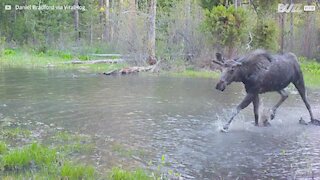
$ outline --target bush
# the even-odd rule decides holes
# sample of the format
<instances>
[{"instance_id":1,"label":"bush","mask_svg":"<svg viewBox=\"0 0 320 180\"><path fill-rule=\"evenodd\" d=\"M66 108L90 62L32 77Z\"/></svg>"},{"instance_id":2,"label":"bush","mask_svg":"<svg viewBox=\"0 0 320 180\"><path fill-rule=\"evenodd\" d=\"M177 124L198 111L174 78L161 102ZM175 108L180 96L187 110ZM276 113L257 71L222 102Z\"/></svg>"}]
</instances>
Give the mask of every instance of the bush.
<instances>
[{"instance_id":1,"label":"bush","mask_svg":"<svg viewBox=\"0 0 320 180\"><path fill-rule=\"evenodd\" d=\"M227 7L221 5L214 7L213 6L212 10L206 10L205 15L204 27L207 31L211 33L217 43L221 46L227 46L231 50L237 45L241 43L245 36L245 32L247 15L244 9L240 8L235 9L233 6Z\"/></svg>"},{"instance_id":2,"label":"bush","mask_svg":"<svg viewBox=\"0 0 320 180\"><path fill-rule=\"evenodd\" d=\"M10 49L5 49L3 53L5 55L15 55L16 53L14 50Z\"/></svg>"},{"instance_id":3,"label":"bush","mask_svg":"<svg viewBox=\"0 0 320 180\"><path fill-rule=\"evenodd\" d=\"M79 59L84 61L89 60L90 60L90 56L86 55L81 55L80 54Z\"/></svg>"},{"instance_id":4,"label":"bush","mask_svg":"<svg viewBox=\"0 0 320 180\"><path fill-rule=\"evenodd\" d=\"M273 51L275 51L279 49L278 42L277 43L278 35L278 29L276 23L272 20L262 20L258 21L256 26L255 27L253 35L253 46L256 48L262 48L267 49Z\"/></svg>"}]
</instances>

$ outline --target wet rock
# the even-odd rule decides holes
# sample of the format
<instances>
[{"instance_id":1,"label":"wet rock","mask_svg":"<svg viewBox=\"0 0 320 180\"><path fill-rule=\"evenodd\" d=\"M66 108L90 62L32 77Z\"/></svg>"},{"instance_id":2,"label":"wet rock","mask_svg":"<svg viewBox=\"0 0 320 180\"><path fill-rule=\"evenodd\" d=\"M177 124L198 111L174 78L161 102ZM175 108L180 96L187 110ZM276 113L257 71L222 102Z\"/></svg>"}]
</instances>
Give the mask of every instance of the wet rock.
<instances>
[{"instance_id":1,"label":"wet rock","mask_svg":"<svg viewBox=\"0 0 320 180\"><path fill-rule=\"evenodd\" d=\"M308 123L301 117L299 121L299 124L306 125L308 125Z\"/></svg>"},{"instance_id":2,"label":"wet rock","mask_svg":"<svg viewBox=\"0 0 320 180\"><path fill-rule=\"evenodd\" d=\"M38 126L41 126L45 123L40 122L36 122L37 127Z\"/></svg>"},{"instance_id":3,"label":"wet rock","mask_svg":"<svg viewBox=\"0 0 320 180\"><path fill-rule=\"evenodd\" d=\"M61 127L56 127L56 130L60 131L65 129Z\"/></svg>"}]
</instances>

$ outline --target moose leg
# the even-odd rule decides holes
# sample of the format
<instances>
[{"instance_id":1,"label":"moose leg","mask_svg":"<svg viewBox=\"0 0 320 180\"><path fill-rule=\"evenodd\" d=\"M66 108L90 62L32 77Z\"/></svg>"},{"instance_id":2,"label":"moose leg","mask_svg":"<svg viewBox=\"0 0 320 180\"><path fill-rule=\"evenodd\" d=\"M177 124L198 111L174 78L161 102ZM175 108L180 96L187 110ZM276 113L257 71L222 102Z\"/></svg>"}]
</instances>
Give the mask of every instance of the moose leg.
<instances>
[{"instance_id":1,"label":"moose leg","mask_svg":"<svg viewBox=\"0 0 320 180\"><path fill-rule=\"evenodd\" d=\"M259 114L259 107L260 103L259 96L258 94L254 97L253 102L254 115L255 121L255 125L258 126Z\"/></svg>"},{"instance_id":2,"label":"moose leg","mask_svg":"<svg viewBox=\"0 0 320 180\"><path fill-rule=\"evenodd\" d=\"M310 106L306 98L306 92L303 78L300 78L299 80L293 83L298 91L308 111L310 115L311 121L310 123L317 125L320 125L320 121L316 119L314 119L312 111Z\"/></svg>"},{"instance_id":3,"label":"moose leg","mask_svg":"<svg viewBox=\"0 0 320 180\"><path fill-rule=\"evenodd\" d=\"M277 104L272 108L271 113L271 119L272 121L275 117L276 112L278 108L288 97L288 93L284 90L283 89L279 91L277 91L281 96L281 98Z\"/></svg>"},{"instance_id":4,"label":"moose leg","mask_svg":"<svg viewBox=\"0 0 320 180\"><path fill-rule=\"evenodd\" d=\"M233 113L230 119L227 124L224 125L222 131L225 132L229 129L229 125L230 125L234 118L240 111L241 110L248 106L254 99L256 95L254 94L248 93L241 103L237 106L235 111Z\"/></svg>"}]
</instances>

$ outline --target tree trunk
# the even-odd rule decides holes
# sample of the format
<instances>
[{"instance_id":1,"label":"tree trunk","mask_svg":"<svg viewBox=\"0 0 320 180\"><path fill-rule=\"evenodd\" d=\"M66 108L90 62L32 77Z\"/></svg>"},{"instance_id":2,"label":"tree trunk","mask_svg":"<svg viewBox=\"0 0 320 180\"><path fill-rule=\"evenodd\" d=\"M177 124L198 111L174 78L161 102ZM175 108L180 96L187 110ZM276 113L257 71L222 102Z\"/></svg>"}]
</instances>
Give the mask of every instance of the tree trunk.
<instances>
[{"instance_id":1,"label":"tree trunk","mask_svg":"<svg viewBox=\"0 0 320 180\"><path fill-rule=\"evenodd\" d=\"M280 53L283 53L284 51L284 35L285 35L284 31L285 25L284 27L285 23L285 13L281 13L280 16L280 24L281 28L280 43Z\"/></svg>"},{"instance_id":2,"label":"tree trunk","mask_svg":"<svg viewBox=\"0 0 320 180\"><path fill-rule=\"evenodd\" d=\"M156 10L157 0L150 0L149 9L149 20L148 37L147 49L148 51L148 64L152 65L156 63L155 49L155 45L156 31L155 33L156 27L156 23L155 25L156 17Z\"/></svg>"},{"instance_id":3,"label":"tree trunk","mask_svg":"<svg viewBox=\"0 0 320 180\"><path fill-rule=\"evenodd\" d=\"M109 41L113 41L114 35L114 25L115 27L114 23L115 15L113 8L114 10L114 5L115 1L114 0L110 0L109 11L109 13L112 12L109 16Z\"/></svg>"},{"instance_id":4,"label":"tree trunk","mask_svg":"<svg viewBox=\"0 0 320 180\"><path fill-rule=\"evenodd\" d=\"M92 22L93 20L91 15L91 17L90 28L89 26L90 30L89 28L90 38L90 45L92 45L93 41L93 26Z\"/></svg>"},{"instance_id":5,"label":"tree trunk","mask_svg":"<svg viewBox=\"0 0 320 180\"><path fill-rule=\"evenodd\" d=\"M293 51L293 37L294 39L293 35L294 37L293 28L293 14L294 13L290 12L290 32L289 47L290 45L289 50L292 51ZM293 0L290 0L290 4L293 4Z\"/></svg>"},{"instance_id":6,"label":"tree trunk","mask_svg":"<svg viewBox=\"0 0 320 180\"><path fill-rule=\"evenodd\" d=\"M104 22L104 41L107 41L111 38L109 38L110 32L110 7L109 0L105 0L104 5L105 5L104 10L105 15Z\"/></svg>"},{"instance_id":7,"label":"tree trunk","mask_svg":"<svg viewBox=\"0 0 320 180\"><path fill-rule=\"evenodd\" d=\"M185 24L184 41L184 50L185 58L186 60L190 60L192 59L191 52L191 46L190 41L191 35L190 31L191 27L190 29L191 22L190 24L191 16L191 0L186 0L185 3Z\"/></svg>"},{"instance_id":8,"label":"tree trunk","mask_svg":"<svg viewBox=\"0 0 320 180\"><path fill-rule=\"evenodd\" d=\"M79 45L80 39L79 23L79 13L78 9L75 9L74 12L74 26L76 34L76 41L77 45ZM74 3L75 6L78 6L79 4L79 0L75 0Z\"/></svg>"},{"instance_id":9,"label":"tree trunk","mask_svg":"<svg viewBox=\"0 0 320 180\"><path fill-rule=\"evenodd\" d=\"M136 43L136 21L136 5L135 0L129 0L129 13L128 20L129 26L128 24L129 30L129 37L128 42L130 46L129 47L129 51L132 52L136 52L137 50L135 45Z\"/></svg>"}]
</instances>

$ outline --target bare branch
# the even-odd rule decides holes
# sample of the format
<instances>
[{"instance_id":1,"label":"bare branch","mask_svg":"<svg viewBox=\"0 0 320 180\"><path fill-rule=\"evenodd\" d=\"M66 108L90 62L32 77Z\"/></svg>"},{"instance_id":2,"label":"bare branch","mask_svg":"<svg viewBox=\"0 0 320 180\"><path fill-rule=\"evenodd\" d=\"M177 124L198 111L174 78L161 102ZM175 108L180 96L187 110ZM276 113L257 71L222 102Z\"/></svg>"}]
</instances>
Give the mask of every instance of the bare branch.
<instances>
[{"instance_id":1,"label":"bare branch","mask_svg":"<svg viewBox=\"0 0 320 180\"><path fill-rule=\"evenodd\" d=\"M253 39L251 32L249 32L249 38L250 40L247 44L247 45L246 49L249 50L251 49L251 45L250 44L252 43Z\"/></svg>"}]
</instances>

